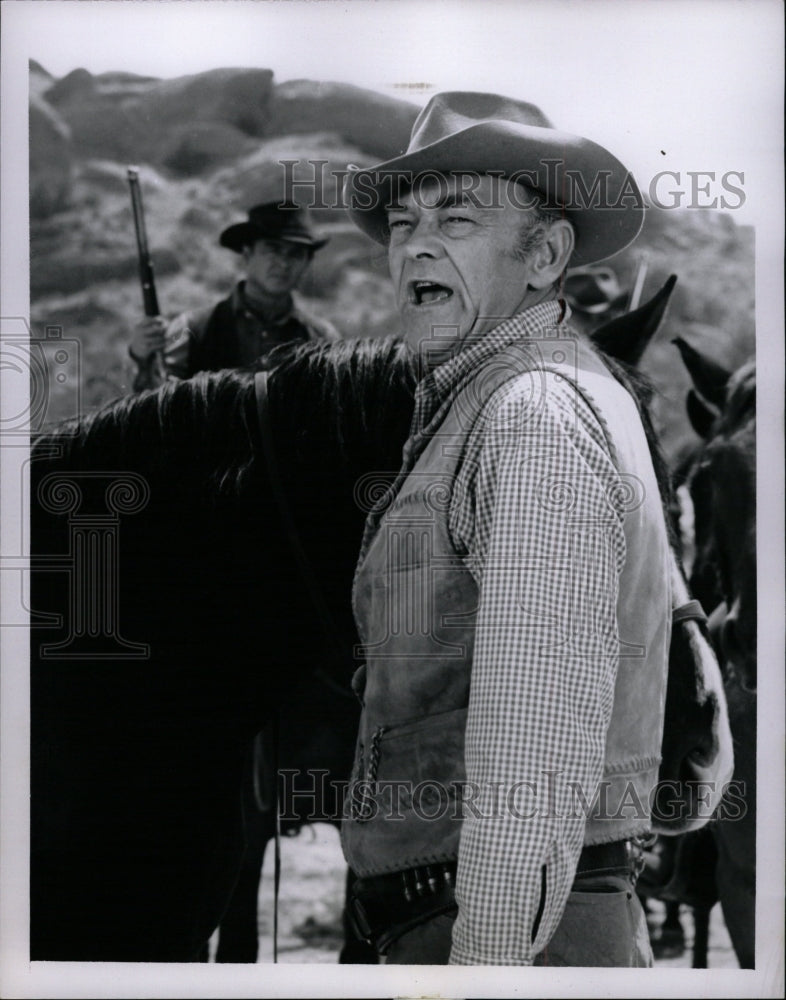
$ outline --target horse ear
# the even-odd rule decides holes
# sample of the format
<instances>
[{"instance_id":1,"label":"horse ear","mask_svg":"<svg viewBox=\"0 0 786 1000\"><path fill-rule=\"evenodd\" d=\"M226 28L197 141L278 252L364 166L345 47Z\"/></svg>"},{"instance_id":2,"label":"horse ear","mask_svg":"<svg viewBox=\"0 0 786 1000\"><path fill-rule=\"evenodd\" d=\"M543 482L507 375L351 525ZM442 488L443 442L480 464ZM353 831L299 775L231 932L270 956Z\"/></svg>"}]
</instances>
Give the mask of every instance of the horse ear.
<instances>
[{"instance_id":1,"label":"horse ear","mask_svg":"<svg viewBox=\"0 0 786 1000\"><path fill-rule=\"evenodd\" d=\"M695 387L699 394L708 402L721 410L725 402L727 384L731 376L730 372L693 347L682 338L678 337L672 341L678 348Z\"/></svg>"},{"instance_id":2,"label":"horse ear","mask_svg":"<svg viewBox=\"0 0 786 1000\"><path fill-rule=\"evenodd\" d=\"M694 390L690 389L687 396L686 403L687 414L692 427L698 435L704 439L708 438L713 424L719 415L719 411L704 402Z\"/></svg>"},{"instance_id":3,"label":"horse ear","mask_svg":"<svg viewBox=\"0 0 786 1000\"><path fill-rule=\"evenodd\" d=\"M667 305L677 280L676 275L671 275L658 293L650 300L638 309L620 316L595 330L591 335L593 342L607 355L635 367L640 361L643 354L654 335L661 325Z\"/></svg>"}]
</instances>

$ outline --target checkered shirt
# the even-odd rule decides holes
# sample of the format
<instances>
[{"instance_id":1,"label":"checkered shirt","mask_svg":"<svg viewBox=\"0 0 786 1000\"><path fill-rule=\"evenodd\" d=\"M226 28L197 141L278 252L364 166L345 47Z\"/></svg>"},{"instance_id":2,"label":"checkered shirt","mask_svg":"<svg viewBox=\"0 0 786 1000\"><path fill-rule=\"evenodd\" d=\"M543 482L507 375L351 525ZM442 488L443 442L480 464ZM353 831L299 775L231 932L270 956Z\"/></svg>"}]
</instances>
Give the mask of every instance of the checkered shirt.
<instances>
[{"instance_id":1,"label":"checkered shirt","mask_svg":"<svg viewBox=\"0 0 786 1000\"><path fill-rule=\"evenodd\" d=\"M453 544L463 554L480 590L465 746L467 785L478 797L465 807L458 861L457 892L459 911L453 930L452 964L527 965L546 947L563 913L583 842L585 817L571 788L578 788L590 803L603 772L606 733L610 722L617 665L617 590L626 550L620 518L610 513L603 484L616 472L603 429L585 399L567 381L547 372L535 400L530 376L511 378L492 394L472 432L457 476L448 517ZM574 333L562 321L560 302L539 304L504 322L432 372L418 385L414 428L422 427L458 384L501 350L524 337L551 343L554 336L570 341Z\"/></svg>"}]
</instances>

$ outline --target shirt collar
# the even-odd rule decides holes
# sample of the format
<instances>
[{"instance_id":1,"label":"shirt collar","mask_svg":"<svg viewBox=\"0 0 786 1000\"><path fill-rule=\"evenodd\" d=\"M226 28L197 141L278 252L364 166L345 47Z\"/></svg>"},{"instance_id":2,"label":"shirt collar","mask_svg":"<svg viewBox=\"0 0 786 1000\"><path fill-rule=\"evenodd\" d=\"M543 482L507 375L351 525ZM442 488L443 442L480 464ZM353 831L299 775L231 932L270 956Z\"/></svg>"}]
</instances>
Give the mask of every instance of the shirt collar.
<instances>
[{"instance_id":1,"label":"shirt collar","mask_svg":"<svg viewBox=\"0 0 786 1000\"><path fill-rule=\"evenodd\" d=\"M416 400L419 394L442 400L447 398L452 388L468 374L479 367L489 359L519 339L542 336L546 331L559 330L565 325L570 317L570 308L564 300L550 300L531 307L503 321L496 327L462 349L449 360L434 368L419 384L416 390Z\"/></svg>"},{"instance_id":2,"label":"shirt collar","mask_svg":"<svg viewBox=\"0 0 786 1000\"><path fill-rule=\"evenodd\" d=\"M296 303L294 293L290 293L290 308L273 320L267 320L251 307L245 295L245 281L241 280L236 285L232 293L231 302L233 312L239 316L249 313L260 321L264 321L267 326L281 326L292 318L300 319L300 312Z\"/></svg>"}]
</instances>

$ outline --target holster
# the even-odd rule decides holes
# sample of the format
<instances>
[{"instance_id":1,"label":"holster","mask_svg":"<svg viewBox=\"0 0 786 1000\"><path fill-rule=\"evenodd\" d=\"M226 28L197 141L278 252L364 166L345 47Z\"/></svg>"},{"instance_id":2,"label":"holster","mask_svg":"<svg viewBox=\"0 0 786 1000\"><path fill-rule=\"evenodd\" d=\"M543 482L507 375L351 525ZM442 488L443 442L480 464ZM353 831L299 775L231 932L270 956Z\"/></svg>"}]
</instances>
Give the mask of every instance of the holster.
<instances>
[{"instance_id":1,"label":"holster","mask_svg":"<svg viewBox=\"0 0 786 1000\"><path fill-rule=\"evenodd\" d=\"M358 879L353 886L349 901L349 915L356 935L384 955L392 943L408 931L440 914L457 911L454 891L456 863L451 862L410 869L384 875Z\"/></svg>"}]
</instances>

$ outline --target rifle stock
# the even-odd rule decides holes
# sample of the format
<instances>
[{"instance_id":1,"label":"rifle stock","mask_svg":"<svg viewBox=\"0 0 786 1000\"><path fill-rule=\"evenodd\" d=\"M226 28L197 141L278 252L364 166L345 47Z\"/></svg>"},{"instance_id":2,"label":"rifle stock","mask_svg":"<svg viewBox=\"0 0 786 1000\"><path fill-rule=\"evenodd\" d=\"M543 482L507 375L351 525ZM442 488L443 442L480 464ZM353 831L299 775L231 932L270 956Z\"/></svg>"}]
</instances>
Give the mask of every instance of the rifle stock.
<instances>
[{"instance_id":1,"label":"rifle stock","mask_svg":"<svg viewBox=\"0 0 786 1000\"><path fill-rule=\"evenodd\" d=\"M131 196L139 261L140 277L145 315L149 317L156 316L160 314L155 284L153 266L148 247L138 168L129 166L127 172Z\"/></svg>"}]
</instances>

